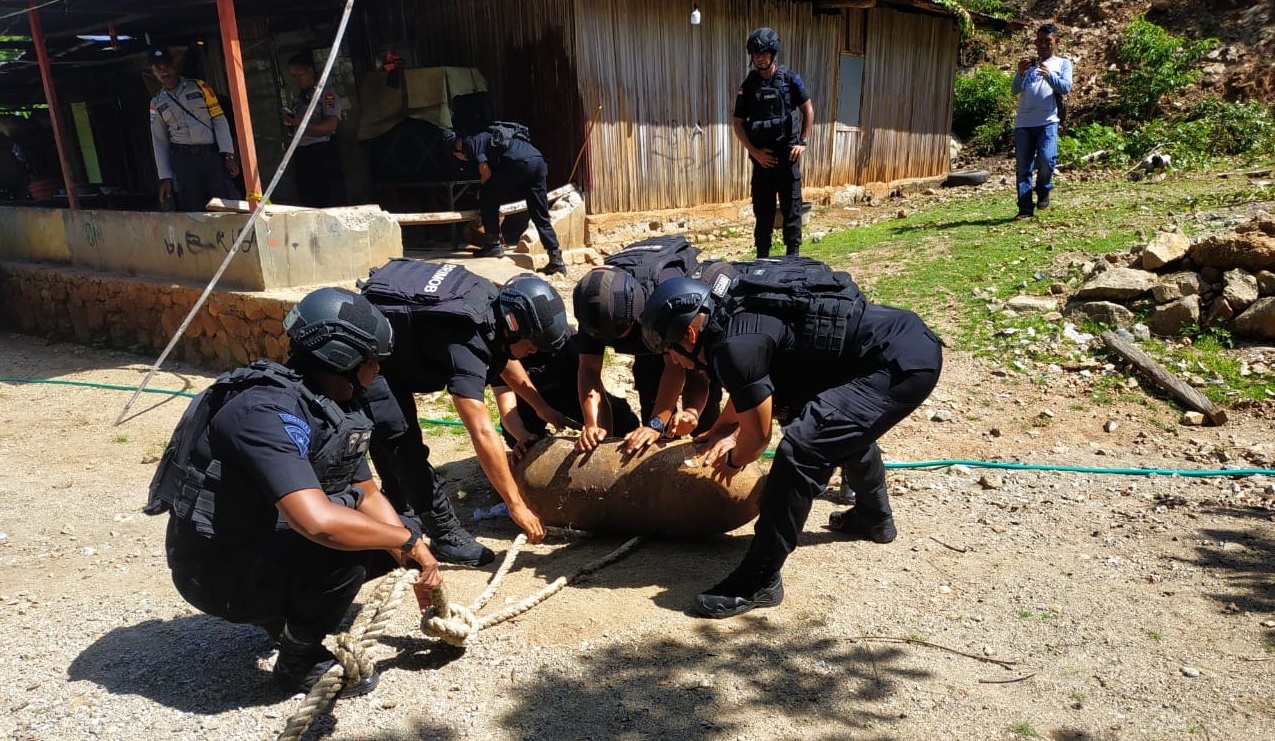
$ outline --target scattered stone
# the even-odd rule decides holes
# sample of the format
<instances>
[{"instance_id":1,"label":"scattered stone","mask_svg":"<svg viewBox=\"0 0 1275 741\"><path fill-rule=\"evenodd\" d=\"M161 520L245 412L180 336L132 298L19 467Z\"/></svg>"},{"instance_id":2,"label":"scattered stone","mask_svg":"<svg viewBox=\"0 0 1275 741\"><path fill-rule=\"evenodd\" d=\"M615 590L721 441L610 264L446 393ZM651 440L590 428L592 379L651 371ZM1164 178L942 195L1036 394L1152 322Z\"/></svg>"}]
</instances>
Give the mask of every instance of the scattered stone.
<instances>
[{"instance_id":1,"label":"scattered stone","mask_svg":"<svg viewBox=\"0 0 1275 741\"><path fill-rule=\"evenodd\" d=\"M984 489L991 490L998 490L1004 487L1003 480L997 475L993 473L984 473L978 480L979 485Z\"/></svg>"},{"instance_id":2,"label":"scattered stone","mask_svg":"<svg viewBox=\"0 0 1275 741\"><path fill-rule=\"evenodd\" d=\"M1119 428L1119 423L1115 420L1108 420L1103 426L1104 432L1111 433L1115 432Z\"/></svg>"},{"instance_id":3,"label":"scattered stone","mask_svg":"<svg viewBox=\"0 0 1275 741\"><path fill-rule=\"evenodd\" d=\"M930 421L937 422L949 422L953 420L953 416L951 412L943 409L939 409L934 411L930 416Z\"/></svg>"},{"instance_id":4,"label":"scattered stone","mask_svg":"<svg viewBox=\"0 0 1275 741\"><path fill-rule=\"evenodd\" d=\"M1173 231L1157 233L1143 251L1141 263L1143 268L1149 270L1157 270L1186 256L1190 248L1190 241L1188 237L1175 227Z\"/></svg>"},{"instance_id":5,"label":"scattered stone","mask_svg":"<svg viewBox=\"0 0 1275 741\"><path fill-rule=\"evenodd\" d=\"M1183 666L1179 669L1183 675L1189 677L1199 677L1201 673L1199 669L1194 667L1188 666Z\"/></svg>"},{"instance_id":6,"label":"scattered stone","mask_svg":"<svg viewBox=\"0 0 1275 741\"><path fill-rule=\"evenodd\" d=\"M1187 426L1200 426L1204 424L1205 420L1205 415L1199 412L1191 411L1183 414L1180 420L1180 424Z\"/></svg>"},{"instance_id":7,"label":"scattered stone","mask_svg":"<svg viewBox=\"0 0 1275 741\"><path fill-rule=\"evenodd\" d=\"M1094 301L1122 301L1135 298L1151 290L1157 283L1155 276L1145 271L1129 268L1115 267L1098 275L1079 288L1074 295L1075 300Z\"/></svg>"}]
</instances>

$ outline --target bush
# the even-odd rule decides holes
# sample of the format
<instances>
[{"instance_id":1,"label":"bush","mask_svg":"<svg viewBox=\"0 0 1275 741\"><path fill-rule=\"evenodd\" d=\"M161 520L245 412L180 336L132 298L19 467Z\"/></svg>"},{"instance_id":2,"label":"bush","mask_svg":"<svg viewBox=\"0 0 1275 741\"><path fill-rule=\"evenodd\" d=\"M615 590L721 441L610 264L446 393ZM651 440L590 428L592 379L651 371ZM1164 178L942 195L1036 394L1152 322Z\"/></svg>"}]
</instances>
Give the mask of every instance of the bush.
<instances>
[{"instance_id":1,"label":"bush","mask_svg":"<svg viewBox=\"0 0 1275 741\"><path fill-rule=\"evenodd\" d=\"M1217 97L1211 97L1200 102L1187 114L1186 120L1196 126L1201 133L1200 143L1202 152L1211 156L1275 153L1275 112L1258 102L1232 103Z\"/></svg>"},{"instance_id":2,"label":"bush","mask_svg":"<svg viewBox=\"0 0 1275 741\"><path fill-rule=\"evenodd\" d=\"M1124 165L1132 155L1126 154L1128 143L1126 135L1112 127L1095 122L1074 127L1069 134L1060 135L1058 145L1058 163L1066 169L1081 169L1087 167L1094 167L1102 163L1119 166ZM1098 152L1104 152L1102 156L1087 163L1080 158Z\"/></svg>"},{"instance_id":3,"label":"bush","mask_svg":"<svg viewBox=\"0 0 1275 741\"><path fill-rule=\"evenodd\" d=\"M952 128L954 133L963 139L972 151L982 153L992 152L1011 130L1016 101L1011 89L1012 77L992 65L982 65L970 73L960 73L956 76Z\"/></svg>"},{"instance_id":4,"label":"bush","mask_svg":"<svg viewBox=\"0 0 1275 741\"><path fill-rule=\"evenodd\" d=\"M1105 73L1105 80L1116 88L1121 111L1132 120L1146 120L1159 110L1159 101L1164 96L1180 90L1198 79L1202 73L1194 66L1210 48L1218 44L1217 39L1204 39L1185 46L1183 39L1170 33L1139 15L1133 18L1126 28L1117 57L1120 70Z\"/></svg>"}]
</instances>

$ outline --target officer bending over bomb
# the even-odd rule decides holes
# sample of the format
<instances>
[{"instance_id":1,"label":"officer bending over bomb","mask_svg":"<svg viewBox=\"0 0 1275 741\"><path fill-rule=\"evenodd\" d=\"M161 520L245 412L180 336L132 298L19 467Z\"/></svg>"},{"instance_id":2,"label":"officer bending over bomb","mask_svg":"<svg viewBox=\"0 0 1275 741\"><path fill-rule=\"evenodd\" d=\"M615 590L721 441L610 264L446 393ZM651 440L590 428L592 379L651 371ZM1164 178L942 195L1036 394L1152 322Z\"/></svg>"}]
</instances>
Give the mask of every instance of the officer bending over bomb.
<instances>
[{"instance_id":1,"label":"officer bending over bomb","mask_svg":"<svg viewBox=\"0 0 1275 741\"><path fill-rule=\"evenodd\" d=\"M582 335L570 329L567 340L561 351L549 352L541 351L520 360L530 380L546 403L572 421L579 421L583 416L577 389L577 380L581 359L580 351ZM519 396L507 385L503 383L492 387L501 418L502 434L507 445L512 449L516 463L528 448L548 432L548 424L527 400ZM639 421L626 399L607 392L605 399L605 407L613 419L608 428L621 437L640 427Z\"/></svg>"},{"instance_id":2,"label":"officer bending over bomb","mask_svg":"<svg viewBox=\"0 0 1275 741\"><path fill-rule=\"evenodd\" d=\"M151 484L147 514L170 513L166 542L167 559L177 591L194 607L231 622L261 625L280 644L272 675L294 691L307 691L336 661L322 643L325 636L335 633L366 578L369 562L377 549L388 551L401 565L413 560L423 571L414 588L422 611L430 605L430 591L442 584L437 562L415 531L406 527L374 482L365 459L372 426L362 407L362 394L391 348L392 332L387 319L362 297L338 288L322 288L306 296L287 314L284 324L292 345L286 366L265 360L224 375L192 402L176 428ZM380 677L377 673L340 691L342 696L364 695L375 687Z\"/></svg>"},{"instance_id":3,"label":"officer bending over bomb","mask_svg":"<svg viewBox=\"0 0 1275 741\"><path fill-rule=\"evenodd\" d=\"M434 263L400 258L372 271L371 277L360 285L365 296L388 317L397 339L393 354L382 362L381 376L369 386L368 397L376 427L371 443L371 456L390 500L401 509L409 506L418 513L437 559L464 565L483 565L495 559L492 551L481 544L460 524L430 462L419 425L414 394L447 390L475 448L482 470L532 544L542 541L545 530L540 520L526 505L510 469L503 442L493 424L485 403L485 387L503 383L531 404L544 421L564 429L569 421L541 398L518 359L539 351L558 351L567 341L568 327L563 300L545 280L529 273L515 276L500 287L454 263Z\"/></svg>"},{"instance_id":4,"label":"officer bending over bomb","mask_svg":"<svg viewBox=\"0 0 1275 741\"><path fill-rule=\"evenodd\" d=\"M641 316L643 332L652 347L666 352L685 368L708 368L729 393L729 402L715 426L701 439L710 446L701 459L728 481L740 468L760 458L770 438L772 420L779 420L784 432L764 487L754 537L742 562L727 578L696 597L694 609L701 616L726 619L754 608L778 605L784 597L780 570L795 546L815 498L826 485L833 469L839 465L857 495L856 507L830 516L829 529L884 545L898 536L885 487L885 472L877 439L922 404L936 385L942 365L941 342L914 312L866 302L849 275L807 258L796 256L756 262L736 281L722 280L711 288L691 279L672 279L655 290Z\"/></svg>"},{"instance_id":5,"label":"officer bending over bomb","mask_svg":"<svg viewBox=\"0 0 1275 741\"><path fill-rule=\"evenodd\" d=\"M578 451L590 451L610 435L625 435L625 451L632 452L664 438L709 430L720 410L722 388L701 371L686 370L647 347L637 322L649 295L664 281L701 273L698 252L683 236L669 236L641 240L606 258L605 265L589 271L573 289L573 307L581 332L578 390L584 425L576 446ZM640 415L645 424L626 434L613 422L602 379L605 348L633 356L632 374L641 405ZM717 270L730 269L727 263L717 263Z\"/></svg>"}]
</instances>

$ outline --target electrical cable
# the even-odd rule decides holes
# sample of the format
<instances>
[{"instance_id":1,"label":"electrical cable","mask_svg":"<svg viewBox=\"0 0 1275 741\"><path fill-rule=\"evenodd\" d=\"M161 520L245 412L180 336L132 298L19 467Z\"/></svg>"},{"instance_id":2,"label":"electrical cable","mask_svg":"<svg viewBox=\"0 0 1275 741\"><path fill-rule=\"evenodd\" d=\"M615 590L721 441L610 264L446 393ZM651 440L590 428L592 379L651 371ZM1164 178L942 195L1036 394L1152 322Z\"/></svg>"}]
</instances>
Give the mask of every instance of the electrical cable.
<instances>
[{"instance_id":1,"label":"electrical cable","mask_svg":"<svg viewBox=\"0 0 1275 741\"><path fill-rule=\"evenodd\" d=\"M885 469L932 469L959 466L1013 470L1050 471L1107 475L1153 475L1191 477L1226 477L1275 476L1275 469L1260 468L1210 469L1124 468L1110 468L1046 464L1034 464L964 459L940 459L927 461L905 462L884 462ZM131 386L82 381L10 377L0 377L0 382L13 383L43 383L115 390L135 390ZM192 398L198 394L186 391L143 387L136 391ZM460 420L426 418L420 417L417 424L440 426L464 426ZM763 453L763 457L773 457L774 451L769 449Z\"/></svg>"}]
</instances>

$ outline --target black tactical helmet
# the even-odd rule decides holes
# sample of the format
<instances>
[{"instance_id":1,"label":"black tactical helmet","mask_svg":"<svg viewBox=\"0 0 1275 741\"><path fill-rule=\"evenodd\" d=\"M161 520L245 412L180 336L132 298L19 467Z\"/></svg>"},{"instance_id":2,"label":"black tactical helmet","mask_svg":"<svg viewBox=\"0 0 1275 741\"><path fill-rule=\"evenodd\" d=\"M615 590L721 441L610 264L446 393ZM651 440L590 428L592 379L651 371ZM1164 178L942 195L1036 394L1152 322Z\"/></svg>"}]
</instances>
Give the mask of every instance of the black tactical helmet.
<instances>
[{"instance_id":1,"label":"black tactical helmet","mask_svg":"<svg viewBox=\"0 0 1275 741\"><path fill-rule=\"evenodd\" d=\"M593 269L577 284L573 292L573 304L575 315L583 332L607 343L614 343L635 325L645 306L645 293L639 283L626 271L613 267L606 266Z\"/></svg>"},{"instance_id":2,"label":"black tactical helmet","mask_svg":"<svg viewBox=\"0 0 1275 741\"><path fill-rule=\"evenodd\" d=\"M709 286L690 278L677 277L666 280L659 285L648 299L640 318L644 342L651 351L661 353L681 340L697 314L712 311L714 304Z\"/></svg>"},{"instance_id":3,"label":"black tactical helmet","mask_svg":"<svg viewBox=\"0 0 1275 741\"><path fill-rule=\"evenodd\" d=\"M762 27L752 32L747 41L747 49L750 54L755 54L768 52L777 56L781 50L781 44L779 36L776 31L768 27Z\"/></svg>"},{"instance_id":4,"label":"black tactical helmet","mask_svg":"<svg viewBox=\"0 0 1275 741\"><path fill-rule=\"evenodd\" d=\"M564 302L552 286L542 278L528 272L512 277L501 287L497 296L496 304L499 315L498 321L508 335L517 339L530 339L539 351L556 351L561 349L568 340L568 326Z\"/></svg>"},{"instance_id":5,"label":"black tactical helmet","mask_svg":"<svg viewBox=\"0 0 1275 741\"><path fill-rule=\"evenodd\" d=\"M314 358L323 367L336 373L347 373L353 371L373 357L388 358L392 348L392 329L386 317L363 296L345 289L328 287L319 289L307 295L290 310L283 323L291 342L293 353L304 353Z\"/></svg>"}]
</instances>

